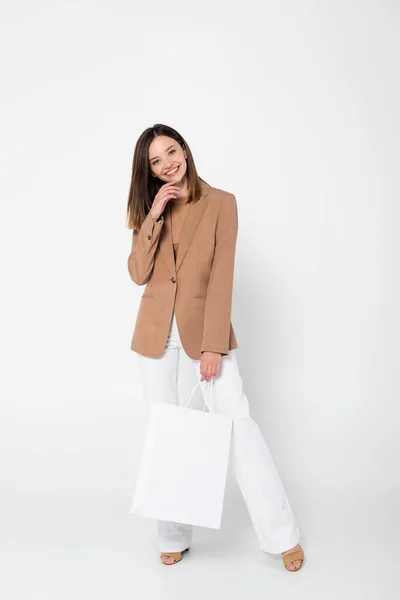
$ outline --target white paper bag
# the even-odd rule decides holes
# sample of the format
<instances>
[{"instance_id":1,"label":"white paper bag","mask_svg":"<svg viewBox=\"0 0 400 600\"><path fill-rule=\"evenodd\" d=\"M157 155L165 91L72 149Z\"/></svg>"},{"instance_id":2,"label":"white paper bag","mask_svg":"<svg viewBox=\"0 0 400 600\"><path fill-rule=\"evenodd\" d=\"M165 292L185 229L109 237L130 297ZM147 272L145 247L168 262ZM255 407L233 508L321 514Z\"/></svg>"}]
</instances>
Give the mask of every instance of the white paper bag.
<instances>
[{"instance_id":1,"label":"white paper bag","mask_svg":"<svg viewBox=\"0 0 400 600\"><path fill-rule=\"evenodd\" d=\"M209 412L205 412L206 402L202 411L187 407L196 389L202 382L197 383L182 406L156 402L152 407L140 462L131 512L143 516L158 519L218 529L220 529L229 457L232 425L232 419L214 413L212 403L212 378L208 385L209 397Z\"/></svg>"}]
</instances>

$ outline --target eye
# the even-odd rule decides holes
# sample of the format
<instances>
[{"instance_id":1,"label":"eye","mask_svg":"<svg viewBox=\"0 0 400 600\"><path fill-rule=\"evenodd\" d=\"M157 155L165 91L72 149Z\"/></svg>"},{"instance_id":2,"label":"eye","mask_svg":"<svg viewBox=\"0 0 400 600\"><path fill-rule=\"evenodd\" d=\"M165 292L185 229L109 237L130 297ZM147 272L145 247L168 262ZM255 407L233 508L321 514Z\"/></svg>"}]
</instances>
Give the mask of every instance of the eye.
<instances>
[{"instance_id":1,"label":"eye","mask_svg":"<svg viewBox=\"0 0 400 600\"><path fill-rule=\"evenodd\" d=\"M157 159L153 162L152 163L153 166L156 165L157 161L158 162L160 161ZM176 149L172 149L169 151L169 155L171 152L174 153L176 152Z\"/></svg>"}]
</instances>

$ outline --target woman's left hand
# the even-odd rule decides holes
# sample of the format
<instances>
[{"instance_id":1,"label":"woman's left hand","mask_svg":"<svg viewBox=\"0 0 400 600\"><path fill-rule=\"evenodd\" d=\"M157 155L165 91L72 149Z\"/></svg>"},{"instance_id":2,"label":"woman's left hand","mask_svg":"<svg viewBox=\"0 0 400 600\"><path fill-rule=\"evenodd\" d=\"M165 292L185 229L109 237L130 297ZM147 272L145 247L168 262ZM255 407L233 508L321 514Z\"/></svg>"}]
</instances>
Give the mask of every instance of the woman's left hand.
<instances>
[{"instance_id":1,"label":"woman's left hand","mask_svg":"<svg viewBox=\"0 0 400 600\"><path fill-rule=\"evenodd\" d=\"M200 369L201 377L200 381L210 381L211 379L219 374L221 366L221 354L209 351L202 352L200 363Z\"/></svg>"}]
</instances>

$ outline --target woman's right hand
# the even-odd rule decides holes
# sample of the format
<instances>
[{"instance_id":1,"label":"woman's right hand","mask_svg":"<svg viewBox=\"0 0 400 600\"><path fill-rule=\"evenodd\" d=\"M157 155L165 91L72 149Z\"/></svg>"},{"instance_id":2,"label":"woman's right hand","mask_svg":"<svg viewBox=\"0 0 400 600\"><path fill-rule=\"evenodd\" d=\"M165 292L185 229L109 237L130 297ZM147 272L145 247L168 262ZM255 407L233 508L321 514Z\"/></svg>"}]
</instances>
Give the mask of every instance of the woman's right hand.
<instances>
[{"instance_id":1,"label":"woman's right hand","mask_svg":"<svg viewBox=\"0 0 400 600\"><path fill-rule=\"evenodd\" d=\"M152 207L150 211L153 220L156 221L160 216L163 212L168 201L172 198L176 198L179 194L180 188L173 183L175 182L168 182L162 186L154 198Z\"/></svg>"}]
</instances>

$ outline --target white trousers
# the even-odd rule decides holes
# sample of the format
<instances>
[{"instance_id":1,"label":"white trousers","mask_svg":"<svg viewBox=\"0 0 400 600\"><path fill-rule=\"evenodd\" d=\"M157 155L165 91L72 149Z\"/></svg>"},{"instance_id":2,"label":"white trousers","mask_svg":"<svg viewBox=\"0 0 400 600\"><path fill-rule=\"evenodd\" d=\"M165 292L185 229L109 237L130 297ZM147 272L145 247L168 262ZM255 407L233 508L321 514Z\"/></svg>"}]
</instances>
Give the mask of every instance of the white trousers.
<instances>
[{"instance_id":1,"label":"white trousers","mask_svg":"<svg viewBox=\"0 0 400 600\"><path fill-rule=\"evenodd\" d=\"M255 421L250 417L248 400L243 390L243 382L239 372L235 349L231 349L230 353L221 357L221 369L219 375L213 378L212 387L213 410L217 413L233 419L231 450L233 454L235 476L244 499L259 543L262 550L269 553L280 553L292 548L299 543L299 531L285 491L269 450ZM184 350L180 338L174 312L165 351L160 358L149 358L136 352L138 367L146 400L150 403L161 402L179 404L178 386L179 351ZM192 525L158 520L158 544L160 552L170 552L181 551L190 546L192 539ZM209 382L204 380L200 385L204 400L208 400ZM200 360L191 359L197 375L197 381L200 381Z\"/></svg>"}]
</instances>

